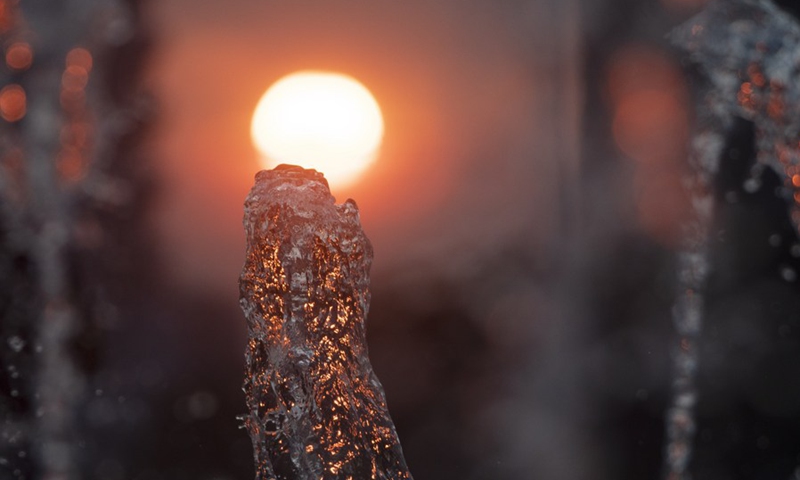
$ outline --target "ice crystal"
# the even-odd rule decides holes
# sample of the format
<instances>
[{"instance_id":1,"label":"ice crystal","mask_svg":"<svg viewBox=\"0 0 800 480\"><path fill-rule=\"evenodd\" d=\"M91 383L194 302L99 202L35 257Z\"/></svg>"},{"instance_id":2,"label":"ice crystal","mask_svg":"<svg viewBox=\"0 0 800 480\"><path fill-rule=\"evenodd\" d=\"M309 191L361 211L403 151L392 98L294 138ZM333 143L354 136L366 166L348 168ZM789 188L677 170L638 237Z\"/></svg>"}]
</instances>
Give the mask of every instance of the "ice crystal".
<instances>
[{"instance_id":1,"label":"ice crystal","mask_svg":"<svg viewBox=\"0 0 800 480\"><path fill-rule=\"evenodd\" d=\"M244 388L250 413L244 419L254 446L257 480L278 479L411 479L387 406L383 390L369 362L365 333L365 320L369 303L369 270L372 259L372 248L361 228L356 204L351 200L336 206L323 176L316 171L282 165L273 170L260 172L245 204L246 260L240 280L240 300L249 328Z\"/></svg>"},{"instance_id":2,"label":"ice crystal","mask_svg":"<svg viewBox=\"0 0 800 480\"><path fill-rule=\"evenodd\" d=\"M752 120L756 129L757 161L752 177L746 181L745 189L752 192L760 187L760 172L765 168L770 168L783 179L786 195L792 202L792 219L796 228L800 229L800 85L797 80L800 69L800 26L794 19L766 0L713 1L706 9L672 33L673 42L686 51L710 82L710 87L704 92L706 105L701 106L716 116L722 125L727 125L734 116Z\"/></svg>"},{"instance_id":3,"label":"ice crystal","mask_svg":"<svg viewBox=\"0 0 800 480\"><path fill-rule=\"evenodd\" d=\"M724 139L735 116L753 121L756 130L757 163L743 187L750 194L760 188L763 168L772 168L783 180L786 192L792 193L792 219L796 228L800 228L800 100L800 88L796 81L800 67L800 28L793 19L766 0L713 1L699 14L672 32L671 40L685 51L708 81L702 90L690 155L693 173L686 183L692 197L693 214L685 229L683 248L678 257L678 296L673 312L673 319L679 338L673 361L674 376L672 401L667 416L667 436L665 475L668 480L688 479L695 429L694 407L697 399L695 380L698 361L698 345L703 325L704 303L703 296L709 273L709 234L714 208L712 189L713 176L717 173ZM786 281L794 280L794 271L783 271Z\"/></svg>"}]
</instances>

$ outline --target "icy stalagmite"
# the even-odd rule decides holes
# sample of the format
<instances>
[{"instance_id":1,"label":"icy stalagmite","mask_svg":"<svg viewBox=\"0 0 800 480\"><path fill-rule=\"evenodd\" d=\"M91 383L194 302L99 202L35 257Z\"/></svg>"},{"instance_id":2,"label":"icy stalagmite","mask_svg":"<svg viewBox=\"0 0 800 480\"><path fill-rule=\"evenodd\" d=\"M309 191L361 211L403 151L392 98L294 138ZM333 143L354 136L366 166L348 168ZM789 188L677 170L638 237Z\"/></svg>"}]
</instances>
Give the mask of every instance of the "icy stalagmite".
<instances>
[{"instance_id":1,"label":"icy stalagmite","mask_svg":"<svg viewBox=\"0 0 800 480\"><path fill-rule=\"evenodd\" d=\"M278 479L411 479L387 406L383 389L369 362L365 333L365 320L369 303L369 273L373 250L359 223L358 209L351 199L337 206L321 173L283 164L273 170L257 173L256 182L245 203L244 223L247 239L247 255L240 281L240 300L249 328L244 388L249 409L244 421L253 442L257 480Z\"/></svg>"},{"instance_id":2,"label":"icy stalagmite","mask_svg":"<svg viewBox=\"0 0 800 480\"><path fill-rule=\"evenodd\" d=\"M724 134L735 116L751 120L755 125L757 154L751 177L744 186L747 191L756 191L760 186L762 172L767 168L773 170L783 181L784 187L778 191L791 204L791 218L800 233L800 109L800 23L767 0L729 0L711 2L706 9L672 32L671 39L680 48L685 51L707 80L708 85L702 93L704 103L699 107L707 111L706 115L714 117L720 134ZM709 169L716 171L716 166Z\"/></svg>"},{"instance_id":3,"label":"icy stalagmite","mask_svg":"<svg viewBox=\"0 0 800 480\"><path fill-rule=\"evenodd\" d=\"M711 2L702 12L673 31L670 36L673 43L686 52L705 79L700 90L690 160L695 172L686 182L692 196L693 215L685 228L683 249L679 256L679 294L672 314L680 342L674 356L673 398L667 417L667 443L665 474L667 480L690 479L690 464L696 427L694 410L697 400L696 377L704 311L704 295L710 270L709 243L714 208L713 183L718 171L725 138L735 117L752 120L756 131L757 162L743 188L751 192L759 189L763 169L770 168L783 179L784 187L777 192L785 196L791 207L791 218L800 232L800 84L797 80L800 73L800 25L768 0L730 0Z\"/></svg>"}]
</instances>

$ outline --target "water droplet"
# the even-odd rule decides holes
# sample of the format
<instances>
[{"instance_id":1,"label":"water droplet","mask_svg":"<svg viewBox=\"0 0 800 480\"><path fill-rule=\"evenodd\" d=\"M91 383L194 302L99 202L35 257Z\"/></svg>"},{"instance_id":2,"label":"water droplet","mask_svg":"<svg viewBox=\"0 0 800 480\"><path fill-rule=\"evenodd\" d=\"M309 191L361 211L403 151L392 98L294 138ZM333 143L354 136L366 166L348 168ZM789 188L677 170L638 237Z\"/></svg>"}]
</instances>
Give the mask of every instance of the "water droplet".
<instances>
[{"instance_id":1,"label":"water droplet","mask_svg":"<svg viewBox=\"0 0 800 480\"><path fill-rule=\"evenodd\" d=\"M13 351L17 353L21 352L25 345L25 341L20 337L15 335L9 338L7 342L9 346Z\"/></svg>"},{"instance_id":2,"label":"water droplet","mask_svg":"<svg viewBox=\"0 0 800 480\"><path fill-rule=\"evenodd\" d=\"M761 184L760 180L753 178L749 178L743 183L743 187L745 191L749 193L753 193L757 192L760 188Z\"/></svg>"},{"instance_id":3,"label":"water droplet","mask_svg":"<svg viewBox=\"0 0 800 480\"><path fill-rule=\"evenodd\" d=\"M778 234L771 234L768 240L769 244L769 245L773 247L777 247L782 243L782 239L780 235Z\"/></svg>"},{"instance_id":4,"label":"water droplet","mask_svg":"<svg viewBox=\"0 0 800 480\"><path fill-rule=\"evenodd\" d=\"M792 245L790 252L793 257L800 257L800 244L796 244Z\"/></svg>"},{"instance_id":5,"label":"water droplet","mask_svg":"<svg viewBox=\"0 0 800 480\"><path fill-rule=\"evenodd\" d=\"M789 267L783 267L781 270L781 275L785 281L789 282L793 282L797 279L797 274L794 269L793 269Z\"/></svg>"},{"instance_id":6,"label":"water droplet","mask_svg":"<svg viewBox=\"0 0 800 480\"><path fill-rule=\"evenodd\" d=\"M677 407L687 409L693 407L696 402L696 396L692 393L684 393L675 398L675 403Z\"/></svg>"}]
</instances>

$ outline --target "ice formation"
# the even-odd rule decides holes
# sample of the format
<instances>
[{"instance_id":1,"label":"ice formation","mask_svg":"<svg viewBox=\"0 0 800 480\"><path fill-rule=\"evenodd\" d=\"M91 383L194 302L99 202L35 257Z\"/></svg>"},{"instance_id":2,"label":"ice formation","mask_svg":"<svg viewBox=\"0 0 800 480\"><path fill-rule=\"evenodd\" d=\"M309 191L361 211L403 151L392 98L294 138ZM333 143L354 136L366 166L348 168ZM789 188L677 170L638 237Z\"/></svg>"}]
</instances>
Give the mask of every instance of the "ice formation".
<instances>
[{"instance_id":1,"label":"ice formation","mask_svg":"<svg viewBox=\"0 0 800 480\"><path fill-rule=\"evenodd\" d=\"M692 61L699 67L710 83L699 108L708 110L707 115L713 116L721 134L735 116L753 121L756 131L757 161L752 178L744 185L747 190L757 189L760 183L759 176L763 168L771 168L783 180L787 199L792 201L792 219L796 227L800 228L800 108L800 26L794 19L767 0L735 0L712 2L706 9L671 34L673 42L688 53ZM713 164L704 167L714 171L717 165Z\"/></svg>"},{"instance_id":2,"label":"ice formation","mask_svg":"<svg viewBox=\"0 0 800 480\"><path fill-rule=\"evenodd\" d=\"M247 239L246 261L240 279L240 302L247 319L249 332L244 388L250 413L243 418L254 447L257 480L278 479L411 479L380 383L369 362L365 333L365 320L369 304L369 270L372 259L372 248L361 228L356 204L351 200L336 206L322 173L282 164L273 170L258 172L255 184L245 203L244 223Z\"/></svg>"},{"instance_id":3,"label":"ice formation","mask_svg":"<svg viewBox=\"0 0 800 480\"><path fill-rule=\"evenodd\" d=\"M702 329L704 304L703 295L709 272L709 237L714 207L712 183L718 168L725 137L734 118L739 117L753 121L756 130L757 162L744 188L753 192L760 184L760 175L764 168L772 168L784 181L784 191L792 204L792 221L800 229L800 105L800 85L796 82L800 67L800 29L793 19L766 0L713 1L706 9L671 33L671 40L688 54L707 80L700 93L690 159L694 173L686 182L692 196L693 216L685 227L683 248L678 257L678 297L672 314L679 340L674 356L673 398L667 417L666 479L671 480L687 479L695 430L694 408L697 396L695 381L698 342Z\"/></svg>"}]
</instances>

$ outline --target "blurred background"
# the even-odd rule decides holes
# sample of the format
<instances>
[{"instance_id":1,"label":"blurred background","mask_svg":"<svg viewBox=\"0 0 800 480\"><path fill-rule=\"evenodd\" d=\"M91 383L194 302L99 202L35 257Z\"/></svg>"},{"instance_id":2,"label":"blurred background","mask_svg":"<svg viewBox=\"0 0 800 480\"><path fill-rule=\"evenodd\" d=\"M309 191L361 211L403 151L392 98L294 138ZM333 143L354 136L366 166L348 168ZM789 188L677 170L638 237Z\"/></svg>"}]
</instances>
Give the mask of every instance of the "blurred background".
<instances>
[{"instance_id":1,"label":"blurred background","mask_svg":"<svg viewBox=\"0 0 800 480\"><path fill-rule=\"evenodd\" d=\"M306 69L338 71L355 77L370 89L384 112L385 137L378 161L353 186L333 192L339 202L354 197L375 250L368 334L371 361L384 386L409 467L416 479L656 479L662 469L674 334L669 311L675 294L675 253L689 205L679 180L685 172L697 74L666 41L665 34L703 8L704 0L301 1L251 0L0 0L0 28L5 56L0 94L0 336L0 478L124 480L239 480L253 477L251 445L236 416L245 412L242 382L246 325L238 304L238 278L244 259L242 203L261 164L249 136L252 112L267 87L285 74ZM698 431L692 469L695 479L800 479L800 295L797 284L800 250L784 201L773 193L781 181L769 172L756 192L742 187L755 153L753 124L738 119L728 137L717 193L708 315L700 349ZM795 16L798 8L787 1L780 5Z\"/></svg>"}]
</instances>

